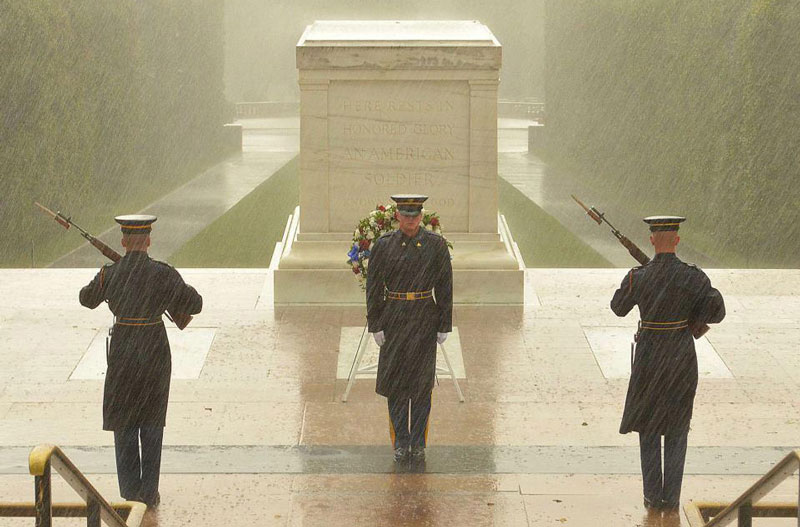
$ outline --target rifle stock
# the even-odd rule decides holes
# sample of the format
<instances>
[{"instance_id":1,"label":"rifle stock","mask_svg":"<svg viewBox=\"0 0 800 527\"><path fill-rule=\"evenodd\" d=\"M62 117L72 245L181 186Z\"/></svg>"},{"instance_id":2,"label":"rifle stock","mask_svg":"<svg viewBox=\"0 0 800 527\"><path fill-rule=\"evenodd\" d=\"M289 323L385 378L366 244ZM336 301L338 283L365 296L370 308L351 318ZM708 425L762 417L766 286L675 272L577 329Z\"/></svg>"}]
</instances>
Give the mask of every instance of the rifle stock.
<instances>
[{"instance_id":1,"label":"rifle stock","mask_svg":"<svg viewBox=\"0 0 800 527\"><path fill-rule=\"evenodd\" d=\"M114 262L121 260L121 255L101 241L99 239L92 237L89 243L96 248L105 256Z\"/></svg>"},{"instance_id":2,"label":"rifle stock","mask_svg":"<svg viewBox=\"0 0 800 527\"><path fill-rule=\"evenodd\" d=\"M193 316L181 313L172 314L167 311L168 319L169 317L180 331L186 328L193 318Z\"/></svg>"},{"instance_id":3,"label":"rifle stock","mask_svg":"<svg viewBox=\"0 0 800 527\"><path fill-rule=\"evenodd\" d=\"M642 265L646 265L651 259L636 245L623 235L620 235L619 240L621 244L625 247L634 259Z\"/></svg>"}]
</instances>

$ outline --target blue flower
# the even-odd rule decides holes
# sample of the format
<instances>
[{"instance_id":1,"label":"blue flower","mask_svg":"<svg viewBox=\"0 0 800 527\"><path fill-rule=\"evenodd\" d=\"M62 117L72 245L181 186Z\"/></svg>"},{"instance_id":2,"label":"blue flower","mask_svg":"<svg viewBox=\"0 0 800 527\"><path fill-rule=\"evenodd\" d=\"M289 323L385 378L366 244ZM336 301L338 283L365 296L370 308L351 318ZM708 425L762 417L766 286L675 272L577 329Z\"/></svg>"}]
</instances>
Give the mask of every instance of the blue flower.
<instances>
[{"instance_id":1,"label":"blue flower","mask_svg":"<svg viewBox=\"0 0 800 527\"><path fill-rule=\"evenodd\" d=\"M361 258L369 258L371 251L370 250L366 250L361 253Z\"/></svg>"},{"instance_id":2,"label":"blue flower","mask_svg":"<svg viewBox=\"0 0 800 527\"><path fill-rule=\"evenodd\" d=\"M356 262L358 258L359 247L355 243L348 254L349 260L352 262Z\"/></svg>"}]
</instances>

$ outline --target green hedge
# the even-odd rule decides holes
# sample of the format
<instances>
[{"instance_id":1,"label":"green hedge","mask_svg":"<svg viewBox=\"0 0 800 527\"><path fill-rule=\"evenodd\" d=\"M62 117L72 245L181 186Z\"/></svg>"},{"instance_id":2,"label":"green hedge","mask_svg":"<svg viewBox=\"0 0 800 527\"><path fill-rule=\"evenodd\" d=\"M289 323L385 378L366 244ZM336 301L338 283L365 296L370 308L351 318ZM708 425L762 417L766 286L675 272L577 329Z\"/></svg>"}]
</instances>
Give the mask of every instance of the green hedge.
<instances>
[{"instance_id":1,"label":"green hedge","mask_svg":"<svg viewBox=\"0 0 800 527\"><path fill-rule=\"evenodd\" d=\"M132 2L86 2L82 0L37 0L33 2L0 2L0 92L2 123L0 127L0 225L0 266L30 266L32 249L36 264L42 266L83 241L78 237L64 232L33 208L33 200L71 212L81 225L96 231L113 224L113 215L136 211L220 157L221 131L228 110L223 95L223 7L221 1L183 0L148 0Z\"/></svg>"},{"instance_id":2,"label":"green hedge","mask_svg":"<svg viewBox=\"0 0 800 527\"><path fill-rule=\"evenodd\" d=\"M547 141L543 154L552 165L577 171L607 204L636 214L672 213L689 215L694 231L691 242L723 265L739 267L800 267L800 226L796 204L800 203L800 157L797 153L800 135L800 3L788 0L661 0L657 1L595 0L546 0L546 63Z\"/></svg>"},{"instance_id":3,"label":"green hedge","mask_svg":"<svg viewBox=\"0 0 800 527\"><path fill-rule=\"evenodd\" d=\"M293 158L220 217L187 242L166 260L177 267L234 268L268 268L277 241L281 241L288 218L299 202L299 190L298 157Z\"/></svg>"},{"instance_id":4,"label":"green hedge","mask_svg":"<svg viewBox=\"0 0 800 527\"><path fill-rule=\"evenodd\" d=\"M514 240L517 244L526 267L531 268L599 268L614 267L609 261L572 233L501 176L498 180L498 205L500 213L504 214Z\"/></svg>"},{"instance_id":5,"label":"green hedge","mask_svg":"<svg viewBox=\"0 0 800 527\"><path fill-rule=\"evenodd\" d=\"M288 218L299 201L298 157L295 157L223 215L190 240L167 260L177 267L240 267L267 268L276 242L280 241ZM527 267L611 267L610 263L590 247L576 237L503 178L499 178L499 210L504 214ZM343 244L342 254L347 253L347 245Z\"/></svg>"}]
</instances>

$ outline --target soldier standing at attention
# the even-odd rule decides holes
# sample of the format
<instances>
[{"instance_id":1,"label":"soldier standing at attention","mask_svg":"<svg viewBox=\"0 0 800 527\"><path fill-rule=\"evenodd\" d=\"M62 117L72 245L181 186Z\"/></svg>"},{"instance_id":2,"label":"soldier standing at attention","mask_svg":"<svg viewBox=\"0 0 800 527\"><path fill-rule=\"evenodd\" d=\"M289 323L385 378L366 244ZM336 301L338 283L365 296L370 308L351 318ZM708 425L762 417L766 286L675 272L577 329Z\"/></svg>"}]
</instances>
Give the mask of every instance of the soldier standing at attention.
<instances>
[{"instance_id":1,"label":"soldier standing at attention","mask_svg":"<svg viewBox=\"0 0 800 527\"><path fill-rule=\"evenodd\" d=\"M151 259L148 255L151 227L157 217L146 215L127 215L114 218L122 227L122 244L127 252L118 262L104 266L91 282L80 291L80 304L93 309L106 300L115 318L107 361L103 406L103 429L113 431L120 493L125 500L140 501L153 508L159 504L160 496L158 491L163 433L168 401L171 370L170 348L162 316L167 309L172 313L195 314L202 310L202 298L193 287L185 284L179 273L167 264Z\"/></svg>"},{"instance_id":2,"label":"soldier standing at attention","mask_svg":"<svg viewBox=\"0 0 800 527\"><path fill-rule=\"evenodd\" d=\"M639 305L640 319L635 355L620 429L620 433L639 432L644 504L647 509L676 510L679 505L688 434L698 380L698 370L692 328L721 321L726 314L722 296L711 284L705 273L693 265L682 262L674 253L679 240L678 227L686 218L671 216L654 216L643 219L651 228L650 241L655 249L656 256L648 264L633 269L626 275L611 301L611 309L620 317L625 316L635 305ZM664 436L664 467L662 476L661 459L661 436Z\"/></svg>"},{"instance_id":3,"label":"soldier standing at attention","mask_svg":"<svg viewBox=\"0 0 800 527\"><path fill-rule=\"evenodd\" d=\"M434 384L437 342L442 344L452 330L452 272L450 256L445 238L420 226L423 203L428 197L419 195L399 195L391 197L397 204L396 218L399 223L399 229L380 237L375 243L369 259L366 294L368 327L380 349L376 388L377 393L387 397L395 462L419 463L424 460L432 391Z\"/></svg>"}]
</instances>

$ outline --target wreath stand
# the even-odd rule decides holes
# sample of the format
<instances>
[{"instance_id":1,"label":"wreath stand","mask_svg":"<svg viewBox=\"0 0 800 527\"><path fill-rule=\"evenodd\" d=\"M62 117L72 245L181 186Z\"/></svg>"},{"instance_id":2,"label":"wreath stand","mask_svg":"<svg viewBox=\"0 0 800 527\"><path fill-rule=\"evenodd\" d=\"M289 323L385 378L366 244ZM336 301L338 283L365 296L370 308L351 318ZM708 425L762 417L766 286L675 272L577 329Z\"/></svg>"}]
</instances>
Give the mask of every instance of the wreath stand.
<instances>
[{"instance_id":1,"label":"wreath stand","mask_svg":"<svg viewBox=\"0 0 800 527\"><path fill-rule=\"evenodd\" d=\"M377 373L377 363L364 366L360 366L367 347L368 338L365 338L367 331L366 324L361 336L352 366L349 373L347 386L342 398L342 402L347 402L348 396L357 376L362 375L371 375ZM446 363L447 368L443 368L436 365L435 373L449 376L452 380L460 402L464 402L465 400L452 367L444 345L438 344Z\"/></svg>"}]
</instances>

